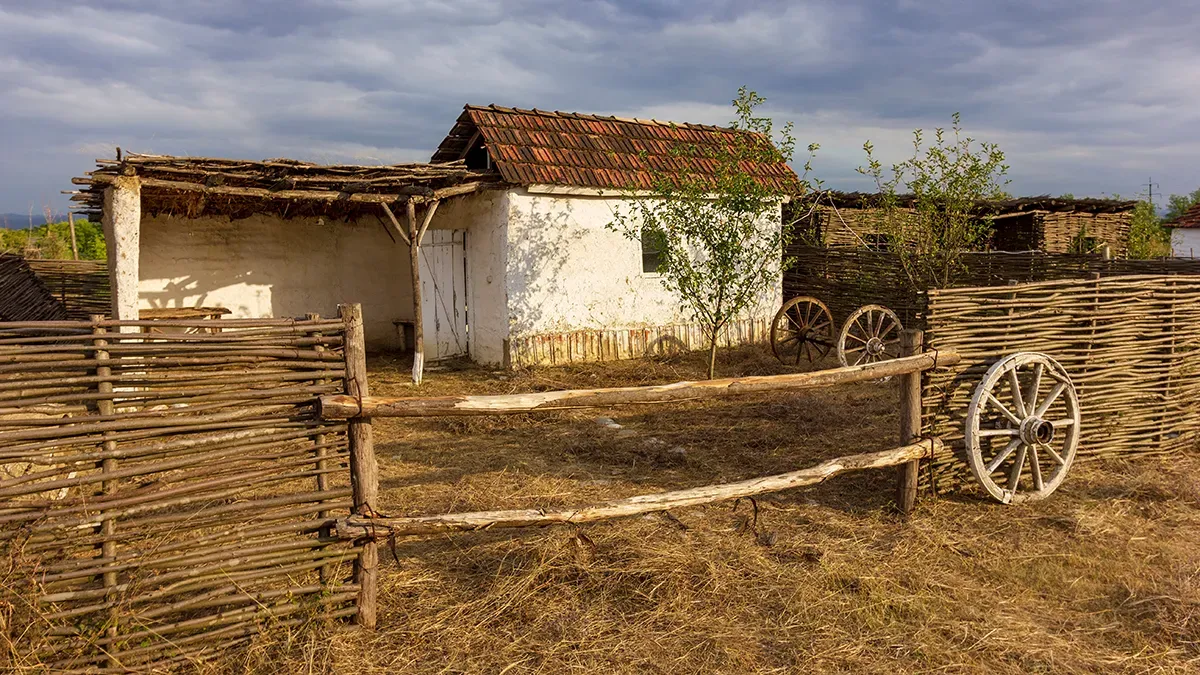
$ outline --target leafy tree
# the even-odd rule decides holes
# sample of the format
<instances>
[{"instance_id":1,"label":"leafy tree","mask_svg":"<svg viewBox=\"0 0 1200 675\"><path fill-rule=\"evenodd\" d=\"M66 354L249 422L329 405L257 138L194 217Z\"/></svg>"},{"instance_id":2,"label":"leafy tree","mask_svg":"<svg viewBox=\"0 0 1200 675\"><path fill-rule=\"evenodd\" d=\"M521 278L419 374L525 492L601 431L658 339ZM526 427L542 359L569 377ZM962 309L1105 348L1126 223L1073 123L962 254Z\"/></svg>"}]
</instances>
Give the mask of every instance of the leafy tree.
<instances>
[{"instance_id":1,"label":"leafy tree","mask_svg":"<svg viewBox=\"0 0 1200 675\"><path fill-rule=\"evenodd\" d=\"M879 193L882 231L888 236L913 287L918 289L948 285L961 266L961 254L981 246L992 232L992 217L976 213L980 201L1006 198L1008 164L997 144L980 142L962 133L960 113L952 114L953 123L949 135L943 127L935 129L933 144L926 145L923 129L915 129L913 136L913 156L892 166L889 174L874 154L874 147L870 141L863 144L868 166L858 168L859 172L874 179ZM901 188L912 193L912 207L902 209L898 195Z\"/></svg>"},{"instance_id":2,"label":"leafy tree","mask_svg":"<svg viewBox=\"0 0 1200 675\"><path fill-rule=\"evenodd\" d=\"M730 127L744 133L714 144L679 146L672 150L681 168L670 172L652 171L652 189L629 192L627 206L618 207L608 227L658 253L658 271L664 286L679 297L683 305L704 328L709 347L708 378L714 378L718 337L732 319L758 303L764 292L777 286L784 265L782 253L788 228L780 226L780 206L785 198L808 191L807 177L817 145L809 145L809 158L799 185L770 185L747 172L747 166L791 161L796 143L790 122L777 133L770 118L755 115L755 108L766 100L743 86L733 104L737 118ZM708 170L696 171L696 164L706 163Z\"/></svg>"},{"instance_id":3,"label":"leafy tree","mask_svg":"<svg viewBox=\"0 0 1200 675\"><path fill-rule=\"evenodd\" d=\"M1189 193L1182 195L1173 194L1169 197L1166 211L1163 217L1164 221L1170 221L1175 219L1182 215L1195 204L1200 203L1200 188Z\"/></svg>"},{"instance_id":4,"label":"leafy tree","mask_svg":"<svg viewBox=\"0 0 1200 675\"><path fill-rule=\"evenodd\" d=\"M1127 255L1131 258L1139 259L1169 257L1172 253L1169 230L1161 226L1160 219L1151 203L1145 200L1137 202L1131 217Z\"/></svg>"},{"instance_id":5,"label":"leafy tree","mask_svg":"<svg viewBox=\"0 0 1200 675\"><path fill-rule=\"evenodd\" d=\"M0 230L0 250L17 253L30 258L57 259L69 259L73 257L71 246L70 225L66 221L50 223L30 229L8 230ZM75 224L77 244L80 260L106 260L106 247L101 224L79 219Z\"/></svg>"}]
</instances>

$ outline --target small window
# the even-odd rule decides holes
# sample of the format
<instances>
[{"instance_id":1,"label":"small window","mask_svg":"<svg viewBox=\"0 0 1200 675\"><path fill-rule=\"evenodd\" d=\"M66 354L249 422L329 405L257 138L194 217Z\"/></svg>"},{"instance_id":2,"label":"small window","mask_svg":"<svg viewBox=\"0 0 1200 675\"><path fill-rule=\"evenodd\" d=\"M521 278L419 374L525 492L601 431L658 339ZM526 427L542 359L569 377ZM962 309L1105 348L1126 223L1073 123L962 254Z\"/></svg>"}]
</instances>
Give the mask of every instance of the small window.
<instances>
[{"instance_id":1,"label":"small window","mask_svg":"<svg viewBox=\"0 0 1200 675\"><path fill-rule=\"evenodd\" d=\"M642 267L643 273L658 273L665 261L664 250L661 234L643 229L641 234Z\"/></svg>"},{"instance_id":2,"label":"small window","mask_svg":"<svg viewBox=\"0 0 1200 675\"><path fill-rule=\"evenodd\" d=\"M665 261L664 248L661 234L653 231L642 230L640 240L642 256L642 271L647 274L658 273Z\"/></svg>"}]
</instances>

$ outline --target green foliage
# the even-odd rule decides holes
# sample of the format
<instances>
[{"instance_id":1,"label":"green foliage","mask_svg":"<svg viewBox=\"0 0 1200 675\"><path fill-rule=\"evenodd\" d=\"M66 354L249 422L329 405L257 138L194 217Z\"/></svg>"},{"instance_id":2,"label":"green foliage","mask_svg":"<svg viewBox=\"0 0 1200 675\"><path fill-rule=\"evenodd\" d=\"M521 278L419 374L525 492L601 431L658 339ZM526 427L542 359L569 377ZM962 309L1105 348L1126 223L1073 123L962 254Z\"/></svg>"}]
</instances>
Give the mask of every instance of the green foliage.
<instances>
[{"instance_id":1,"label":"green foliage","mask_svg":"<svg viewBox=\"0 0 1200 675\"><path fill-rule=\"evenodd\" d=\"M1166 212L1164 215L1164 221L1170 221L1175 219L1182 215L1195 204L1200 203L1200 188L1197 189L1188 194L1182 195L1173 194L1169 197Z\"/></svg>"},{"instance_id":2,"label":"green foliage","mask_svg":"<svg viewBox=\"0 0 1200 675\"><path fill-rule=\"evenodd\" d=\"M787 228L780 227L780 203L787 197L810 190L807 178L817 145L809 145L809 157L799 186L767 186L746 171L746 162L759 164L791 161L796 145L790 122L776 133L772 119L755 115L755 108L766 100L742 86L733 104L737 117L730 127L750 133L737 135L733 143L678 147L671 152L681 160L677 171L654 172L652 189L631 193L627 205L616 209L608 228L657 251L662 284L680 298L683 305L704 328L710 344L709 377L714 377L716 346L721 330L736 316L755 305L764 292L778 285ZM701 173L690 167L700 159L711 169Z\"/></svg>"},{"instance_id":3,"label":"green foliage","mask_svg":"<svg viewBox=\"0 0 1200 675\"><path fill-rule=\"evenodd\" d=\"M30 229L9 230L0 228L0 251L17 253L29 258L56 259L72 259L70 224L64 221L47 224ZM76 220L75 227L80 260L104 260L106 256L106 245L101 225L85 220Z\"/></svg>"},{"instance_id":4,"label":"green foliage","mask_svg":"<svg viewBox=\"0 0 1200 675\"><path fill-rule=\"evenodd\" d=\"M1161 225L1161 221L1152 204L1146 201L1139 201L1131 215L1128 249L1128 257L1138 259L1171 257L1172 251L1169 230Z\"/></svg>"},{"instance_id":5,"label":"green foliage","mask_svg":"<svg viewBox=\"0 0 1200 675\"><path fill-rule=\"evenodd\" d=\"M979 142L963 134L959 113L953 113L950 133L941 127L935 130L933 144L926 145L923 129L915 129L913 136L913 157L892 165L890 176L874 153L874 147L870 141L863 144L868 164L857 171L874 179L879 193L881 218L880 229L889 239L914 289L948 285L961 266L961 255L982 245L992 232L992 219L975 213L979 201L1006 198L1007 167L1004 154L996 144ZM902 188L914 197L911 209L900 207L898 194Z\"/></svg>"}]
</instances>

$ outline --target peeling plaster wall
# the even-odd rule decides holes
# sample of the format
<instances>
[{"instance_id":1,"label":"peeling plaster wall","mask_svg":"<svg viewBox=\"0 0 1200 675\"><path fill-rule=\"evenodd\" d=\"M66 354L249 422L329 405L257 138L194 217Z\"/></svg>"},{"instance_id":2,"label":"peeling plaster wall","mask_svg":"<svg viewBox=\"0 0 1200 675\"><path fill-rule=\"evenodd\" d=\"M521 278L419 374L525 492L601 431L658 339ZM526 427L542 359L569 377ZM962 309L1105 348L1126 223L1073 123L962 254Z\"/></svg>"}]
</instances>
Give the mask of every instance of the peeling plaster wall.
<instances>
[{"instance_id":1,"label":"peeling plaster wall","mask_svg":"<svg viewBox=\"0 0 1200 675\"><path fill-rule=\"evenodd\" d=\"M508 249L507 282L509 337L514 340L535 335L557 335L580 330L627 329L688 324L692 319L675 295L666 290L657 274L643 274L640 243L606 228L623 199L618 197L554 196L516 190L508 192ZM781 281L761 297L757 308L752 314L760 318L772 316L782 302ZM778 210L764 219L764 227L779 227L780 215Z\"/></svg>"},{"instance_id":2,"label":"peeling plaster wall","mask_svg":"<svg viewBox=\"0 0 1200 675\"><path fill-rule=\"evenodd\" d=\"M167 216L143 217L141 226L139 299L141 308L215 306L230 308L233 318L292 317L315 311L323 316L336 316L338 303L358 302L363 305L365 337L370 349L396 348L400 341L393 320L412 317L411 280L407 246L403 241L393 242L380 222L369 218L354 222L313 218L281 219L271 216L256 216L231 222L223 217L185 219Z\"/></svg>"}]
</instances>

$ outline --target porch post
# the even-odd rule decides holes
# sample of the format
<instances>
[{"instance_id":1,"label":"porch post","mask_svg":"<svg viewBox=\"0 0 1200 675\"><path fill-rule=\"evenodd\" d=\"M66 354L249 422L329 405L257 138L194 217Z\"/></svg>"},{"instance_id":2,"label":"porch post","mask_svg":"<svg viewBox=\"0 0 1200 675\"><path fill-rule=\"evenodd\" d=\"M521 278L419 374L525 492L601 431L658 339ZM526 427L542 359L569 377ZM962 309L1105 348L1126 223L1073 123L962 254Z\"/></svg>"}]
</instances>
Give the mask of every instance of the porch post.
<instances>
[{"instance_id":1,"label":"porch post","mask_svg":"<svg viewBox=\"0 0 1200 675\"><path fill-rule=\"evenodd\" d=\"M107 247L107 256L112 302L111 318L119 320L138 320L140 233L141 204L140 199L140 180L135 176L117 176L104 193L103 226Z\"/></svg>"}]
</instances>

